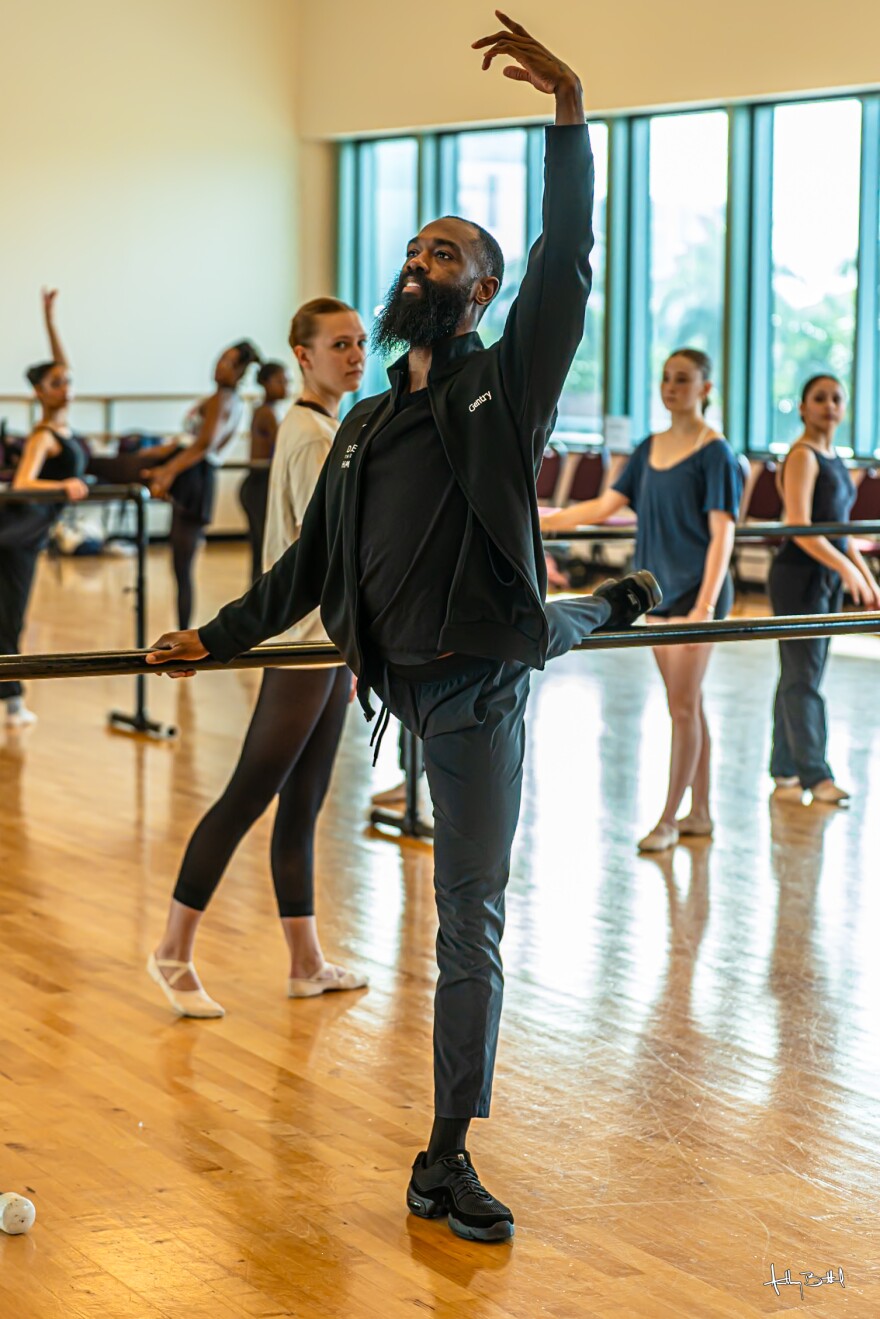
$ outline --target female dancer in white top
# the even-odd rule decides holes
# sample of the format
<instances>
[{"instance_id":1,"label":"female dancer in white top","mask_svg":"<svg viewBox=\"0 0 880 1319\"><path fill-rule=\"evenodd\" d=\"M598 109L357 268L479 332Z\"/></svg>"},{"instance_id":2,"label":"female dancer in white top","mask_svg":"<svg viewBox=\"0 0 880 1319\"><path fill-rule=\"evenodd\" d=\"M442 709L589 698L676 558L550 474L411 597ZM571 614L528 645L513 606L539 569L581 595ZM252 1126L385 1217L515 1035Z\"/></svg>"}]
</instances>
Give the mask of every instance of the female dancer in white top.
<instances>
[{"instance_id":1,"label":"female dancer in white top","mask_svg":"<svg viewBox=\"0 0 880 1319\"><path fill-rule=\"evenodd\" d=\"M290 956L288 991L290 997L315 996L329 990L358 989L366 984L366 977L324 961L314 913L313 858L316 821L327 790L350 696L351 674L342 666L329 669L265 669L259 697L236 769L224 793L198 825L184 856L164 932L148 963L148 972L181 1016L218 1017L225 1010L203 990L192 961L194 941L203 913L237 845L276 795L279 800L270 853L277 904ZM330 297L307 302L293 318L290 341L303 375L303 390L279 428L270 476L264 558L267 569L299 537L303 516L338 427L338 410L343 394L357 390L362 379L367 338L359 316L350 306ZM292 628L284 639L298 642L327 640L317 610Z\"/></svg>"}]
</instances>

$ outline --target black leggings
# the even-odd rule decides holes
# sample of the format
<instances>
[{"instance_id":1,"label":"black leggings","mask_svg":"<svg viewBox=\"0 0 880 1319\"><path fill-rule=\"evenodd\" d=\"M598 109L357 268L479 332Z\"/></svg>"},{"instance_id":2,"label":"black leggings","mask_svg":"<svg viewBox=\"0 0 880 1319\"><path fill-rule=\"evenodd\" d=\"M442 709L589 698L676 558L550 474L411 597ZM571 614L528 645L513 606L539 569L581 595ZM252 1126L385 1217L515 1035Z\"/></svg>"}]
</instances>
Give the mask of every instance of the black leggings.
<instances>
[{"instance_id":1,"label":"black leggings","mask_svg":"<svg viewBox=\"0 0 880 1319\"><path fill-rule=\"evenodd\" d=\"M204 540L204 527L199 523L185 516L175 507L173 511L169 538L177 595L178 627L182 630L188 630L192 614L194 597L193 578L193 567L197 551Z\"/></svg>"},{"instance_id":2,"label":"black leggings","mask_svg":"<svg viewBox=\"0 0 880 1319\"><path fill-rule=\"evenodd\" d=\"M17 654L40 553L58 510L48 505L6 505L0 511L0 654ZM8 699L21 696L23 688L18 681L0 682L0 699Z\"/></svg>"},{"instance_id":3,"label":"black leggings","mask_svg":"<svg viewBox=\"0 0 880 1319\"><path fill-rule=\"evenodd\" d=\"M316 820L327 791L349 699L351 676L346 667L332 669L291 671L267 668L238 763L225 792L199 823L185 853L173 899L195 910L205 910L239 842L277 794L279 799L271 846L271 864L279 915L283 918L314 915L314 841Z\"/></svg>"},{"instance_id":4,"label":"black leggings","mask_svg":"<svg viewBox=\"0 0 880 1319\"><path fill-rule=\"evenodd\" d=\"M39 549L16 546L5 546L0 543L0 654L19 654L20 635L23 628L39 556ZM0 700L21 697L23 690L21 683L17 681L0 682Z\"/></svg>"},{"instance_id":5,"label":"black leggings","mask_svg":"<svg viewBox=\"0 0 880 1319\"><path fill-rule=\"evenodd\" d=\"M239 499L248 521L251 556L251 579L254 584L263 573L262 562L269 482L269 472L265 470L248 472L239 490Z\"/></svg>"}]
</instances>

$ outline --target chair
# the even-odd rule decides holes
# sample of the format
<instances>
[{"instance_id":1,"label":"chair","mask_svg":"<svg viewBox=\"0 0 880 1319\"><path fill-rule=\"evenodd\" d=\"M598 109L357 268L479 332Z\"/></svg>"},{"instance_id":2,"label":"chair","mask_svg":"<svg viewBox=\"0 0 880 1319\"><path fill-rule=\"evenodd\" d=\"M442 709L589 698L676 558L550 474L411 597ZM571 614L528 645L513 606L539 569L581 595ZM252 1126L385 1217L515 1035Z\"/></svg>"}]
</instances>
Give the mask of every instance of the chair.
<instances>
[{"instance_id":1,"label":"chair","mask_svg":"<svg viewBox=\"0 0 880 1319\"><path fill-rule=\"evenodd\" d=\"M782 499L776 484L777 464L770 460L758 462L757 471L753 466L751 490L744 493L744 510L741 517L742 521L756 521L767 522L780 520L782 513Z\"/></svg>"},{"instance_id":2,"label":"chair","mask_svg":"<svg viewBox=\"0 0 880 1319\"><path fill-rule=\"evenodd\" d=\"M558 486L562 463L562 453L554 447L548 447L544 453L536 484L538 500L551 502Z\"/></svg>"},{"instance_id":3,"label":"chair","mask_svg":"<svg viewBox=\"0 0 880 1319\"><path fill-rule=\"evenodd\" d=\"M740 509L739 523L780 521L782 517L782 499L776 484L777 464L771 460L751 460ZM743 556L756 549L770 551L781 543L780 537L764 537L735 546L731 566L737 592L745 588L745 581L741 572Z\"/></svg>"},{"instance_id":4,"label":"chair","mask_svg":"<svg viewBox=\"0 0 880 1319\"><path fill-rule=\"evenodd\" d=\"M608 456L605 447L600 449L584 452L579 459L568 492L568 500L577 503L595 498L601 493L608 466Z\"/></svg>"},{"instance_id":5,"label":"chair","mask_svg":"<svg viewBox=\"0 0 880 1319\"><path fill-rule=\"evenodd\" d=\"M866 468L858 484L856 498L850 516L850 521L880 521L880 471L875 468ZM880 543L877 539L853 537L853 542L862 554L871 557L876 568L880 557Z\"/></svg>"}]
</instances>

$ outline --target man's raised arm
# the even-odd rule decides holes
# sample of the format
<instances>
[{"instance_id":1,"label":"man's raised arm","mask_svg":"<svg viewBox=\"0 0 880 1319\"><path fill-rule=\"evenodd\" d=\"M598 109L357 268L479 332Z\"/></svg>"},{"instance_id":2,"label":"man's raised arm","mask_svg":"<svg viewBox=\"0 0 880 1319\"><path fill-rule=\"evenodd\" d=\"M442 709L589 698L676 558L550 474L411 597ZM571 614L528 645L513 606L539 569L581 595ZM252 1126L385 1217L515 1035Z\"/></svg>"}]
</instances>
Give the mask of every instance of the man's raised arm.
<instances>
[{"instance_id":1,"label":"man's raised arm","mask_svg":"<svg viewBox=\"0 0 880 1319\"><path fill-rule=\"evenodd\" d=\"M582 84L573 70L504 13L496 11L507 29L473 43L476 49L484 49L483 68L487 70L499 55L510 55L517 63L504 67L504 75L556 98L555 124L546 130L543 232L531 250L525 275L509 314L500 347L502 370L509 399L519 413L526 439L534 428L549 424L583 333L584 315L593 277L588 257L592 248L593 160L584 114Z\"/></svg>"}]
</instances>

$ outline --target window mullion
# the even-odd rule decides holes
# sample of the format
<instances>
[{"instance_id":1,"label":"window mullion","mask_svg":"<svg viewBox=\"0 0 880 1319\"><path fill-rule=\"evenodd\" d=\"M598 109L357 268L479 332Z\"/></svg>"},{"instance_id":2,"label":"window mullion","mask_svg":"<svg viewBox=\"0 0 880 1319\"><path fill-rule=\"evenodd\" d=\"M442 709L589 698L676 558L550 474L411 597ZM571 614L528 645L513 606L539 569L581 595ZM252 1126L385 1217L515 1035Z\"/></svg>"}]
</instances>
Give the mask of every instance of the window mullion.
<instances>
[{"instance_id":1,"label":"window mullion","mask_svg":"<svg viewBox=\"0 0 880 1319\"><path fill-rule=\"evenodd\" d=\"M878 356L880 352L880 203L880 95L864 97L862 104L861 175L855 346L853 372L853 445L856 456L875 457L878 453L878 426L880 422L880 380L878 376Z\"/></svg>"}]
</instances>

